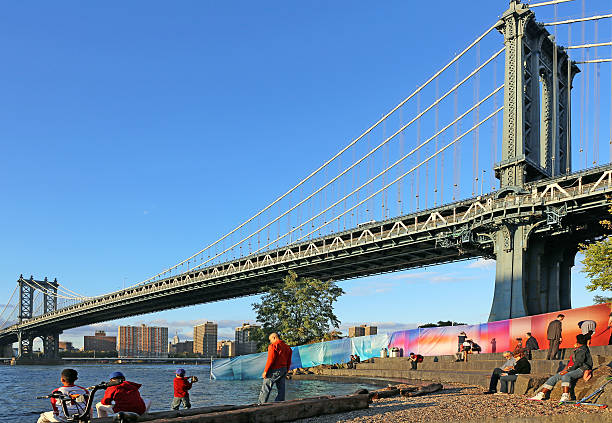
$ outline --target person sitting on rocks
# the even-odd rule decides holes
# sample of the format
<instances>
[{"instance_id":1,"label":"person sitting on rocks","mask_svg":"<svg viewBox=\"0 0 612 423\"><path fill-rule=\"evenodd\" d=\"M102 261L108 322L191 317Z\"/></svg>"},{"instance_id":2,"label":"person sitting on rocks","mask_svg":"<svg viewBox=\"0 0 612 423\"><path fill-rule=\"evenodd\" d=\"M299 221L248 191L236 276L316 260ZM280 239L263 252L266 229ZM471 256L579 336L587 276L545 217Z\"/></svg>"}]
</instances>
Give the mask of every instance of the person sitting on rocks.
<instances>
[{"instance_id":1,"label":"person sitting on rocks","mask_svg":"<svg viewBox=\"0 0 612 423\"><path fill-rule=\"evenodd\" d=\"M484 393L486 394L493 394L497 392L497 385L499 380L503 374L508 375L508 372L513 369L517 361L509 351L503 352L503 356L507 361L500 367L494 369L491 376L489 390Z\"/></svg>"},{"instance_id":2,"label":"person sitting on rocks","mask_svg":"<svg viewBox=\"0 0 612 423\"><path fill-rule=\"evenodd\" d=\"M112 373L109 377L110 381L103 397L96 405L96 409L99 417L105 417L121 411L132 412L141 415L148 411L151 404L151 400L145 400L140 396L139 389L142 385L131 381L127 381L123 373L117 371Z\"/></svg>"},{"instance_id":3,"label":"person sitting on rocks","mask_svg":"<svg viewBox=\"0 0 612 423\"><path fill-rule=\"evenodd\" d=\"M570 386L572 381L581 378L586 370L592 370L593 366L593 361L587 343L589 338L583 334L578 334L576 338L575 348L566 367L563 370L552 376L546 381L539 392L529 400L536 400L541 401L548 398L550 392L558 381L561 380L563 392L560 401L565 402L570 400Z\"/></svg>"},{"instance_id":4,"label":"person sitting on rocks","mask_svg":"<svg viewBox=\"0 0 612 423\"><path fill-rule=\"evenodd\" d=\"M355 356L351 354L349 362L347 364L347 368L351 369L354 368L354 363L356 362L355 357Z\"/></svg>"},{"instance_id":5,"label":"person sitting on rocks","mask_svg":"<svg viewBox=\"0 0 612 423\"><path fill-rule=\"evenodd\" d=\"M409 361L411 365L411 370L417 370L417 364L422 362L423 360L423 356L419 354L416 354L412 352L410 352L409 357Z\"/></svg>"}]
</instances>

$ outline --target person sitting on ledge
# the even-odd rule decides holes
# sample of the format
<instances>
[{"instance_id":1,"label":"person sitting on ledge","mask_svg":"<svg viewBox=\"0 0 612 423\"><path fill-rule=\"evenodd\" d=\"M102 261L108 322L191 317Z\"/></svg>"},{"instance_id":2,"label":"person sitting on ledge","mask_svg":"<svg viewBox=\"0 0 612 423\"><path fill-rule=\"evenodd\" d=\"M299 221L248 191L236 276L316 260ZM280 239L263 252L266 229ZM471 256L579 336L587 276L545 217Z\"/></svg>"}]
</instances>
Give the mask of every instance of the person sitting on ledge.
<instances>
[{"instance_id":1,"label":"person sitting on ledge","mask_svg":"<svg viewBox=\"0 0 612 423\"><path fill-rule=\"evenodd\" d=\"M506 372L501 373L499 380L500 380L500 391L496 394L508 394L508 382L515 382L518 378L517 374L529 374L531 371L531 366L528 360L525 355L525 350L514 351L513 355L516 362L513 368L510 369Z\"/></svg>"},{"instance_id":2,"label":"person sitting on ledge","mask_svg":"<svg viewBox=\"0 0 612 423\"><path fill-rule=\"evenodd\" d=\"M416 354L412 352L411 351L408 358L411 365L411 370L417 370L417 364L422 362L423 360L423 356L419 354Z\"/></svg>"},{"instance_id":3,"label":"person sitting on ledge","mask_svg":"<svg viewBox=\"0 0 612 423\"><path fill-rule=\"evenodd\" d=\"M585 334L580 334L575 337L577 341L575 345L576 349L573 352L566 367L558 373L552 376L545 382L540 391L529 400L535 400L540 401L549 398L549 394L552 390L557 382L561 379L563 392L559 402L565 402L570 400L570 385L572 381L581 378L584 372L593 368L593 361L587 344L588 338Z\"/></svg>"},{"instance_id":4,"label":"person sitting on ledge","mask_svg":"<svg viewBox=\"0 0 612 423\"><path fill-rule=\"evenodd\" d=\"M503 352L503 357L507 360L500 368L495 368L491 376L489 390L484 393L487 394L492 394L497 392L497 384L503 373L507 375L510 370L514 369L515 363L516 365L516 360L509 351Z\"/></svg>"},{"instance_id":5,"label":"person sitting on ledge","mask_svg":"<svg viewBox=\"0 0 612 423\"><path fill-rule=\"evenodd\" d=\"M143 385L133 382L127 381L123 373L117 371L112 373L109 377L110 381L100 402L96 404L96 409L99 417L105 417L121 411L129 412L133 412L141 415L147 412L151 405L151 401L142 399L138 390Z\"/></svg>"}]
</instances>

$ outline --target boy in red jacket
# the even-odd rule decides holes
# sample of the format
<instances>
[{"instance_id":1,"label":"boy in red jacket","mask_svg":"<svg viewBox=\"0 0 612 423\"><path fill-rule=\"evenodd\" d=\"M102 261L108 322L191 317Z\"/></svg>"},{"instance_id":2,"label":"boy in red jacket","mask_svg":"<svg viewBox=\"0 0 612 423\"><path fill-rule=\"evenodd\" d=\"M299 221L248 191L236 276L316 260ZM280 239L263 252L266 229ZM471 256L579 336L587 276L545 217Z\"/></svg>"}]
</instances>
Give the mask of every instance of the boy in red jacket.
<instances>
[{"instance_id":1,"label":"boy in red jacket","mask_svg":"<svg viewBox=\"0 0 612 423\"><path fill-rule=\"evenodd\" d=\"M181 368L176 370L176 376L174 379L174 396L171 407L172 410L178 410L181 404L187 409L191 408L189 393L188 391L192 388L192 384L198 380L195 376L189 377L185 377L185 370Z\"/></svg>"},{"instance_id":2,"label":"boy in red jacket","mask_svg":"<svg viewBox=\"0 0 612 423\"><path fill-rule=\"evenodd\" d=\"M138 390L143 385L133 382L127 381L124 375L120 372L113 372L110 376L110 381L103 397L100 402L96 404L96 409L98 413L98 417L106 417L110 414L117 413L121 411L132 412L142 415L149 409L151 402L142 399Z\"/></svg>"}]
</instances>

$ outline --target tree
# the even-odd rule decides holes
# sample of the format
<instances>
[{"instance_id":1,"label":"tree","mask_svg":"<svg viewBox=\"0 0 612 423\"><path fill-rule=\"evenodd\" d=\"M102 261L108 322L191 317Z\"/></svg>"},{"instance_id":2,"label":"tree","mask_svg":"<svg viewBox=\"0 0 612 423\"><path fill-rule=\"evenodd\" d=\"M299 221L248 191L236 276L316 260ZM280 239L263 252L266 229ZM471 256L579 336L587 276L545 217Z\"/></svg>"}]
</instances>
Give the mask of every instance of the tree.
<instances>
[{"instance_id":1,"label":"tree","mask_svg":"<svg viewBox=\"0 0 612 423\"><path fill-rule=\"evenodd\" d=\"M591 282L586 287L589 292L598 289L605 291L612 290L612 237L608 236L603 239L586 245L581 245L581 250L585 256L582 262L584 265L582 272L587 274ZM607 230L612 230L612 223L609 219L600 222ZM612 212L612 208L609 210Z\"/></svg>"},{"instance_id":2,"label":"tree","mask_svg":"<svg viewBox=\"0 0 612 423\"><path fill-rule=\"evenodd\" d=\"M450 326L457 326L466 325L466 323L457 322L449 321L439 321L436 323L428 323L417 327L422 328L443 327Z\"/></svg>"},{"instance_id":3,"label":"tree","mask_svg":"<svg viewBox=\"0 0 612 423\"><path fill-rule=\"evenodd\" d=\"M299 278L295 272L290 271L280 286L268 288L259 303L252 304L254 310L257 314L257 321L262 324L261 330L252 334L261 349L265 349L270 333L277 332L288 345L302 345L312 341L322 341L331 329L339 326L340 322L333 311L333 303L345 292L332 281L323 281L313 278Z\"/></svg>"},{"instance_id":4,"label":"tree","mask_svg":"<svg viewBox=\"0 0 612 423\"><path fill-rule=\"evenodd\" d=\"M605 297L597 295L593 298L594 305L595 304L599 304L612 303L612 297Z\"/></svg>"}]
</instances>

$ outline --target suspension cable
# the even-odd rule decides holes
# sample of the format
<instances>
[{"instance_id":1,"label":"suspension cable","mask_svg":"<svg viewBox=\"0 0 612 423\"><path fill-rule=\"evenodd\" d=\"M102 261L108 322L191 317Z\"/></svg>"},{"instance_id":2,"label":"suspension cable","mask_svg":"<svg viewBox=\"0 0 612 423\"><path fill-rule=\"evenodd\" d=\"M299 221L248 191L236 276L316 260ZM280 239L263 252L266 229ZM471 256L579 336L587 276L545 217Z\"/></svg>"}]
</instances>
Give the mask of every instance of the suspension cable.
<instances>
[{"instance_id":1,"label":"suspension cable","mask_svg":"<svg viewBox=\"0 0 612 423\"><path fill-rule=\"evenodd\" d=\"M566 50L573 49L587 48L605 46L611 46L612 42L601 42L603 43L598 43L586 44L570 46L565 47ZM582 62L577 62L580 63Z\"/></svg>"},{"instance_id":2,"label":"suspension cable","mask_svg":"<svg viewBox=\"0 0 612 423\"><path fill-rule=\"evenodd\" d=\"M177 268L225 239L251 222L306 182L355 144L379 125L412 98L421 91L478 43L495 28L494 24L474 40L471 44L458 54L401 102L364 132L322 165L293 187L264 208L235 228L203 249L178 263L137 284L133 285L129 288L146 283Z\"/></svg>"},{"instance_id":3,"label":"suspension cable","mask_svg":"<svg viewBox=\"0 0 612 423\"><path fill-rule=\"evenodd\" d=\"M17 310L18 304L19 303L15 304L13 308L5 320L0 324L0 328L5 328L5 325L14 314Z\"/></svg>"},{"instance_id":4,"label":"suspension cable","mask_svg":"<svg viewBox=\"0 0 612 423\"><path fill-rule=\"evenodd\" d=\"M502 110L503 110L503 106L501 106L481 121L465 132L461 136L456 138L441 149L432 155L428 157L412 168L392 181L382 188L370 195L375 196L383 190L397 182L419 167L447 149L449 147L457 142L491 118ZM366 201L366 198L359 203L355 205L348 210L342 213L346 213L359 206L364 201ZM315 232L318 228L296 240L298 242L306 237L310 235ZM343 215L337 215L333 220L342 216ZM326 222L323 226L327 225L330 222Z\"/></svg>"},{"instance_id":5,"label":"suspension cable","mask_svg":"<svg viewBox=\"0 0 612 423\"><path fill-rule=\"evenodd\" d=\"M528 4L528 5L530 8L534 8L542 6L553 5L574 1L575 0L550 0L552 1L547 1L539 3L532 4Z\"/></svg>"},{"instance_id":6,"label":"suspension cable","mask_svg":"<svg viewBox=\"0 0 612 423\"><path fill-rule=\"evenodd\" d=\"M465 83L490 63L505 50L505 47L495 53L483 63L439 98L418 114L394 133L379 144L347 168L305 198L283 213L262 227L220 252L197 265L192 270L202 267L223 254L270 226L310 199L337 180L389 142L411 125L416 122L426 113L431 110L443 100ZM264 247L260 247L255 251L259 251ZM134 286L140 285L145 282L142 282ZM502 86L494 92L497 92ZM268 243L266 246L272 245Z\"/></svg>"},{"instance_id":7,"label":"suspension cable","mask_svg":"<svg viewBox=\"0 0 612 423\"><path fill-rule=\"evenodd\" d=\"M403 161L424 146L454 125L455 123L463 118L490 98L496 93L503 88L503 84L470 108L453 121L448 124L435 134L424 141L419 145L385 169L365 182L346 196L349 196L365 187L382 175ZM303 226L319 216L337 205L344 198L329 206L307 221L304 222L299 226ZM258 252L272 244L271 242L257 249L254 253ZM286 233L276 239L281 239L290 234ZM366 198L369 199L381 191L380 190ZM467 132L470 132L481 124L477 124L473 129ZM429 161L428 159L421 163L425 163ZM439 153L435 153L432 157L437 155ZM411 172L409 170L404 176ZM305 238L303 236L297 240ZM464 133L459 139L465 135ZM326 225L322 225L319 229ZM312 232L306 235L306 236L311 234ZM332 221L336 219L336 216ZM489 119L488 117L485 121Z\"/></svg>"},{"instance_id":8,"label":"suspension cable","mask_svg":"<svg viewBox=\"0 0 612 423\"><path fill-rule=\"evenodd\" d=\"M604 15L599 15L588 17L561 21L548 23L545 23L542 25L547 26L553 26L558 25L569 24L588 21L612 18L612 14L608 14Z\"/></svg>"},{"instance_id":9,"label":"suspension cable","mask_svg":"<svg viewBox=\"0 0 612 423\"><path fill-rule=\"evenodd\" d=\"M588 60L574 62L577 64L590 64L597 63L612 62L612 58L607 58L609 59L600 59Z\"/></svg>"},{"instance_id":10,"label":"suspension cable","mask_svg":"<svg viewBox=\"0 0 612 423\"><path fill-rule=\"evenodd\" d=\"M17 290L18 286L19 285L16 285L9 299L5 305L2 311L1 313L0 311L0 317L1 319L5 311L8 307L14 296Z\"/></svg>"}]
</instances>

